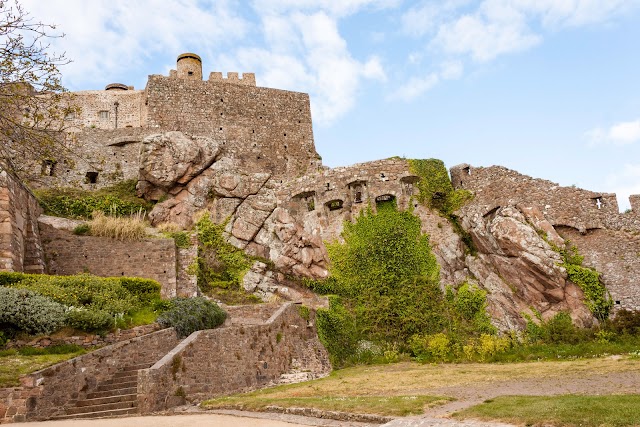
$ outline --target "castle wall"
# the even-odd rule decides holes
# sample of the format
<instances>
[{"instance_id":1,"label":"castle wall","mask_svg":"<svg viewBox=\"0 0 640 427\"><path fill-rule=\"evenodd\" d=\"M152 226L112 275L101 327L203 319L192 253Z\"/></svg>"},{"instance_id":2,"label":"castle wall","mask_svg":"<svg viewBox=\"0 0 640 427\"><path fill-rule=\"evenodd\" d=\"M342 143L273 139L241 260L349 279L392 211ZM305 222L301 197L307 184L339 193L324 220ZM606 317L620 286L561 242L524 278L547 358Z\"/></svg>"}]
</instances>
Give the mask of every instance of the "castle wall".
<instances>
[{"instance_id":1,"label":"castle wall","mask_svg":"<svg viewBox=\"0 0 640 427\"><path fill-rule=\"evenodd\" d=\"M582 232L590 229L605 228L620 230L640 230L640 214L637 210L620 214L615 194L595 192L573 187L563 187L553 182L541 179L535 179L500 166L482 167L474 167L464 164L452 167L450 171L453 187L470 190L475 194L473 206L483 206L488 213L498 206L521 203L539 208L553 225L563 225L572 227Z\"/></svg>"},{"instance_id":2,"label":"castle wall","mask_svg":"<svg viewBox=\"0 0 640 427\"><path fill-rule=\"evenodd\" d=\"M319 165L314 145L309 100L308 94L228 83L215 80L203 81L182 79L151 75L147 85L148 117L148 129L163 129L176 130L195 135L209 136L224 140L224 151L227 156L237 158L241 170L265 172L282 176L298 176Z\"/></svg>"},{"instance_id":3,"label":"castle wall","mask_svg":"<svg viewBox=\"0 0 640 427\"><path fill-rule=\"evenodd\" d=\"M44 269L44 257L38 229L37 218L41 212L38 202L30 191L5 171L0 170L0 271L12 271L32 273L41 273Z\"/></svg>"},{"instance_id":4,"label":"castle wall","mask_svg":"<svg viewBox=\"0 0 640 427\"><path fill-rule=\"evenodd\" d=\"M122 90L115 89L111 90L97 90L73 92L69 96L68 103L81 110L65 117L65 126L71 131L78 131L86 128L109 129L116 129L116 117L117 119L117 128L123 128L132 127L136 128L143 127L146 121L145 90ZM119 103L116 108L115 102Z\"/></svg>"},{"instance_id":5,"label":"castle wall","mask_svg":"<svg viewBox=\"0 0 640 427\"><path fill-rule=\"evenodd\" d=\"M594 268L601 273L601 278L604 282L614 301L614 309L640 310L640 239L635 235L622 231L601 229L591 230L583 235L573 228L563 227L556 229L562 237L568 240L578 248L580 254L584 256L584 265Z\"/></svg>"},{"instance_id":6,"label":"castle wall","mask_svg":"<svg viewBox=\"0 0 640 427\"><path fill-rule=\"evenodd\" d=\"M139 241L120 241L112 238L88 236L79 236L65 230L59 230L49 225L41 223L41 231L47 263L47 273L55 275L71 275L81 273L88 273L104 277L120 276L141 277L156 280L162 285L161 293L163 298L175 297L177 293L176 248L174 239L152 238ZM197 289L188 290L189 284L184 284L181 288L183 293L193 295Z\"/></svg>"},{"instance_id":7,"label":"castle wall","mask_svg":"<svg viewBox=\"0 0 640 427\"><path fill-rule=\"evenodd\" d=\"M419 192L414 185L407 161L402 159L387 159L382 160L329 169L286 182L277 192L278 204L288 210L290 214L304 224L306 231L311 232L316 228L320 229L323 240L331 241L339 238L345 220L354 220L361 210L370 206L375 211L376 199L391 195L395 198L400 209L407 209L411 196Z\"/></svg>"}]
</instances>

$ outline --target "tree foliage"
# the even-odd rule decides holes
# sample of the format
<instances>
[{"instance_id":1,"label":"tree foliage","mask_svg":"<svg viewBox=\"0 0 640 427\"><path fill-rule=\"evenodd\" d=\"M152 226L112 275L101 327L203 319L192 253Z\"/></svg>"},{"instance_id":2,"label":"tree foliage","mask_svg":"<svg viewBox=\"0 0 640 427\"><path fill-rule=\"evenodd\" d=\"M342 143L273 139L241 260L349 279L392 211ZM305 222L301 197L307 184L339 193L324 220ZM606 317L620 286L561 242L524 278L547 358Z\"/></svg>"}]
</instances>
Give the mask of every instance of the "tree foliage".
<instances>
[{"instance_id":1,"label":"tree foliage","mask_svg":"<svg viewBox=\"0 0 640 427\"><path fill-rule=\"evenodd\" d=\"M50 53L49 40L63 35L56 33L55 25L49 25L33 19L16 0L0 0L0 167L19 176L23 176L24 158L54 161L66 151L62 142L64 116L75 110L63 100L65 90L61 83L60 66L69 62L63 54Z\"/></svg>"}]
</instances>

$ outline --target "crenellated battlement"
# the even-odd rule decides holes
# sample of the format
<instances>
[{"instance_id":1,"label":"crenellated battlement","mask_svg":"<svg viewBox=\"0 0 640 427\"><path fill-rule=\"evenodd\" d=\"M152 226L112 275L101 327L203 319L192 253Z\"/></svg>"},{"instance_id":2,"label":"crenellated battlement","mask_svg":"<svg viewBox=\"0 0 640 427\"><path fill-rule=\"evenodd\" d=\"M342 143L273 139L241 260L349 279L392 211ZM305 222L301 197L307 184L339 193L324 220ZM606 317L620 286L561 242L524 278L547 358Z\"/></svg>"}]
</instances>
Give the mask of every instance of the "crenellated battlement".
<instances>
[{"instance_id":1,"label":"crenellated battlement","mask_svg":"<svg viewBox=\"0 0 640 427\"><path fill-rule=\"evenodd\" d=\"M256 86L256 82L255 73L242 73L240 78L239 73L235 72L228 72L226 78L224 77L222 72L211 72L209 76L209 81L217 82L221 82L245 85L250 86Z\"/></svg>"}]
</instances>

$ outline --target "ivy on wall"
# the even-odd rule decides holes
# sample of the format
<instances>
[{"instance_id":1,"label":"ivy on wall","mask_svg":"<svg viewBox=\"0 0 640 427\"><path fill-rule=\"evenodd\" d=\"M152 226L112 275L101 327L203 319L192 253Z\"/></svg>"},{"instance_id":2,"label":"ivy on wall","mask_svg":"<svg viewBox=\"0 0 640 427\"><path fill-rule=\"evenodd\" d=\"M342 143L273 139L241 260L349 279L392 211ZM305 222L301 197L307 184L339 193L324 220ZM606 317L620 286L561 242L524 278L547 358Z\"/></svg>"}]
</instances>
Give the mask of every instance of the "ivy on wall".
<instances>
[{"instance_id":1,"label":"ivy on wall","mask_svg":"<svg viewBox=\"0 0 640 427\"><path fill-rule=\"evenodd\" d=\"M224 232L227 222L217 224L212 221L210 215L206 212L196 223L196 229L199 243L198 250L198 255L191 268L197 277L198 285L204 293L214 297L227 304L240 304L261 302L258 298L245 292L241 285L244 275L250 268L252 259L242 250L237 248L226 241Z\"/></svg>"}]
</instances>

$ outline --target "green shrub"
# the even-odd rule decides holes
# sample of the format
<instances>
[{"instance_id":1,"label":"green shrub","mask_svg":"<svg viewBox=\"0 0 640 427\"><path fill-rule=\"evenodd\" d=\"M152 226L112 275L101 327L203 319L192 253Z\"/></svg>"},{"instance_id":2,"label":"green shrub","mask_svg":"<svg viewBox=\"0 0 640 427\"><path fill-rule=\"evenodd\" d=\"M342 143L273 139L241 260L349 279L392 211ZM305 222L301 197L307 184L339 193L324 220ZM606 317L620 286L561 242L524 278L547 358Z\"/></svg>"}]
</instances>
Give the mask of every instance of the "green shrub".
<instances>
[{"instance_id":1,"label":"green shrub","mask_svg":"<svg viewBox=\"0 0 640 427\"><path fill-rule=\"evenodd\" d=\"M357 330L354 317L343 305L339 296L329 296L329 309L318 309L316 315L316 321L319 338L327 350L329 354L331 362L335 367L340 367L344 365L349 358L357 353L359 338L359 334Z\"/></svg>"},{"instance_id":2,"label":"green shrub","mask_svg":"<svg viewBox=\"0 0 640 427\"><path fill-rule=\"evenodd\" d=\"M221 309L218 305L202 297L197 297L193 298L176 298L172 300L173 307L169 310L161 314L157 319L158 323L164 327L174 327L179 336L185 337L198 330L211 329L223 324L226 318L226 312Z\"/></svg>"},{"instance_id":3,"label":"green shrub","mask_svg":"<svg viewBox=\"0 0 640 427\"><path fill-rule=\"evenodd\" d=\"M128 292L137 297L140 302L145 304L153 302L160 299L161 285L157 281L149 279L126 277L119 278L120 283Z\"/></svg>"},{"instance_id":4,"label":"green shrub","mask_svg":"<svg viewBox=\"0 0 640 427\"><path fill-rule=\"evenodd\" d=\"M65 307L37 293L28 290L0 287L0 323L2 329L7 328L25 332L29 334L49 334L57 330L63 326L65 319Z\"/></svg>"},{"instance_id":5,"label":"green shrub","mask_svg":"<svg viewBox=\"0 0 640 427\"><path fill-rule=\"evenodd\" d=\"M633 310L622 309L618 311L613 319L610 324L610 328L614 331L619 334L640 335L640 310L631 311Z\"/></svg>"},{"instance_id":6,"label":"green shrub","mask_svg":"<svg viewBox=\"0 0 640 427\"><path fill-rule=\"evenodd\" d=\"M73 233L76 235L85 235L90 234L91 227L86 223L82 223L74 228Z\"/></svg>"},{"instance_id":7,"label":"green shrub","mask_svg":"<svg viewBox=\"0 0 640 427\"><path fill-rule=\"evenodd\" d=\"M128 180L107 188L102 189L95 192L87 191L74 188L44 189L35 192L46 214L68 218L88 219L92 217L93 212L97 211L114 216L125 216L135 214L141 210L146 211L151 210L151 204L136 196L136 180Z\"/></svg>"},{"instance_id":8,"label":"green shrub","mask_svg":"<svg viewBox=\"0 0 640 427\"><path fill-rule=\"evenodd\" d=\"M66 322L68 326L72 327L72 328L89 332L110 330L114 324L114 316L105 311L73 308L67 312Z\"/></svg>"},{"instance_id":9,"label":"green shrub","mask_svg":"<svg viewBox=\"0 0 640 427\"><path fill-rule=\"evenodd\" d=\"M28 277L28 275L23 273L15 272L0 272L0 286L9 286L15 283L18 283Z\"/></svg>"}]
</instances>

